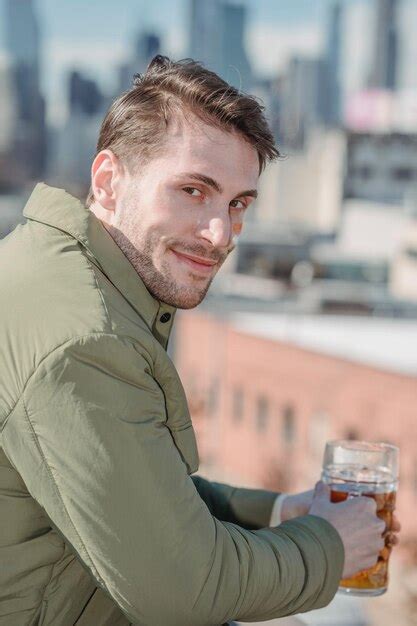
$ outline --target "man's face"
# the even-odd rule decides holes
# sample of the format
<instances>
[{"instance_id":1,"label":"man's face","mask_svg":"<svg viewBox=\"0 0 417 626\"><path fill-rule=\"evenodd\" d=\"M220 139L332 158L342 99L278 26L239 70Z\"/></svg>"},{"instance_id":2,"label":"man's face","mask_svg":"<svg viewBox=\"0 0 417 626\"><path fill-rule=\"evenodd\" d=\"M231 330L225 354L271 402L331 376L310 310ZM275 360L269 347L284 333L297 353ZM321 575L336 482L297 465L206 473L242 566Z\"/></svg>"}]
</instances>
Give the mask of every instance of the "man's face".
<instances>
[{"instance_id":1,"label":"man's face","mask_svg":"<svg viewBox=\"0 0 417 626\"><path fill-rule=\"evenodd\" d=\"M240 134L227 132L205 124L200 120L190 116L192 121L174 120L169 126L166 140L160 155L152 159L134 175L126 174L118 188L116 207L111 225L106 225L111 234L155 298L175 307L186 309L194 307L202 301L215 275L235 245L234 240L240 233L245 212L255 195L259 171L258 153Z\"/></svg>"}]
</instances>

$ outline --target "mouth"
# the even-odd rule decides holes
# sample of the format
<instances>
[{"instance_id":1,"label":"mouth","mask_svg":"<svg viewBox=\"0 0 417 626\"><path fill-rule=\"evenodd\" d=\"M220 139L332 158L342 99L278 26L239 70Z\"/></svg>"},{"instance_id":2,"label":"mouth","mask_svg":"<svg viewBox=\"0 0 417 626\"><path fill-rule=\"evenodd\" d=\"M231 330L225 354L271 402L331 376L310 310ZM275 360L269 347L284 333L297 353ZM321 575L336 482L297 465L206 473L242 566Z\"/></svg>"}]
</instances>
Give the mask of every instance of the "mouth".
<instances>
[{"instance_id":1,"label":"mouth","mask_svg":"<svg viewBox=\"0 0 417 626\"><path fill-rule=\"evenodd\" d=\"M196 257L175 251L176 250L170 249L181 263L182 262L195 271L201 274L208 275L212 273L214 267L218 265L218 262L210 259L205 259L200 257Z\"/></svg>"}]
</instances>

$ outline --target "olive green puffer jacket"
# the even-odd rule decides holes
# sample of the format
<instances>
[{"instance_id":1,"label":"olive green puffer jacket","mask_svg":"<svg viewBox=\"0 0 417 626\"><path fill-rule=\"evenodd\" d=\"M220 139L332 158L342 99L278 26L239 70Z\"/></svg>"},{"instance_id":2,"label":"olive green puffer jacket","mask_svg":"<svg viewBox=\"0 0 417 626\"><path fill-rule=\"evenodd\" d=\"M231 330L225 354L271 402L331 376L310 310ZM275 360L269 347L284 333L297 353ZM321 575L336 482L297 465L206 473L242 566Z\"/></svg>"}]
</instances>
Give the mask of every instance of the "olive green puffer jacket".
<instances>
[{"instance_id":1,"label":"olive green puffer jacket","mask_svg":"<svg viewBox=\"0 0 417 626\"><path fill-rule=\"evenodd\" d=\"M0 242L0 520L0 626L106 626L216 626L229 620L258 621L323 607L334 597L343 568L343 546L337 531L323 519L307 515L271 528L267 527L276 493L259 490L239 489L190 476L199 468L196 441L182 385L166 349L175 309L153 299L136 272L95 215L65 191L38 183L23 212L27 220Z\"/></svg>"}]
</instances>

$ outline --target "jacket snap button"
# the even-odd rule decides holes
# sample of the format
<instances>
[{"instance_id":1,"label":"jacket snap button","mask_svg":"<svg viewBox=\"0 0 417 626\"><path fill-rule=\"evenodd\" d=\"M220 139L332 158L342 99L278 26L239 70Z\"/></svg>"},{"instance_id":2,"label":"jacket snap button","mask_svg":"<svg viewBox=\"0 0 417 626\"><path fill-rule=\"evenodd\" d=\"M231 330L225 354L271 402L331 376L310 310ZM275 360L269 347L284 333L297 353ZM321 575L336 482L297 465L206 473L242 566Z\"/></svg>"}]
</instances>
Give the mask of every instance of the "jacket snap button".
<instances>
[{"instance_id":1,"label":"jacket snap button","mask_svg":"<svg viewBox=\"0 0 417 626\"><path fill-rule=\"evenodd\" d=\"M162 314L160 318L160 322L163 323L164 323L168 322L171 318L171 314L167 312L163 314Z\"/></svg>"}]
</instances>

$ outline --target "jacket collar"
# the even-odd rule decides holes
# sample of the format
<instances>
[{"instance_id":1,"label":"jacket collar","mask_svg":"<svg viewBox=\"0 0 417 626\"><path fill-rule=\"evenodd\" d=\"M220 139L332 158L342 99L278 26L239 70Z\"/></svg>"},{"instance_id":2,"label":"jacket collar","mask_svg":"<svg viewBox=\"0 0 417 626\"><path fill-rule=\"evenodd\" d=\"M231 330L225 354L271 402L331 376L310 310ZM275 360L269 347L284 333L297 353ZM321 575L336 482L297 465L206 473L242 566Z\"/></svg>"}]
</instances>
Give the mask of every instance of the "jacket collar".
<instances>
[{"instance_id":1,"label":"jacket collar","mask_svg":"<svg viewBox=\"0 0 417 626\"><path fill-rule=\"evenodd\" d=\"M23 214L26 218L43 223L67 233L81 243L88 252L91 259L101 270L143 319L159 342L166 348L176 309L155 299L150 293L130 262L118 246L97 217L77 199L62 189L52 187L39 182L35 187L24 209ZM170 313L169 322L161 323L159 318L166 313Z\"/></svg>"}]
</instances>

